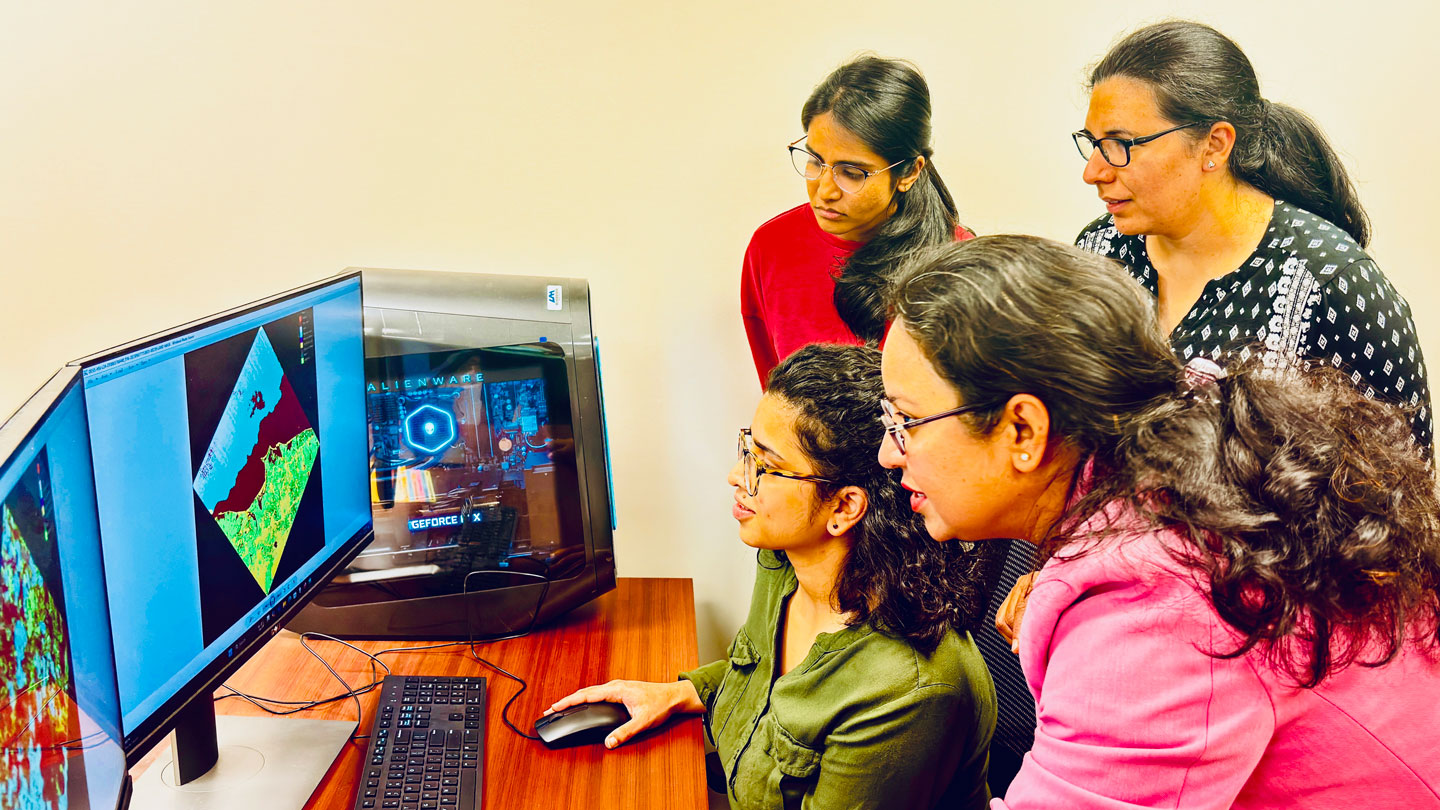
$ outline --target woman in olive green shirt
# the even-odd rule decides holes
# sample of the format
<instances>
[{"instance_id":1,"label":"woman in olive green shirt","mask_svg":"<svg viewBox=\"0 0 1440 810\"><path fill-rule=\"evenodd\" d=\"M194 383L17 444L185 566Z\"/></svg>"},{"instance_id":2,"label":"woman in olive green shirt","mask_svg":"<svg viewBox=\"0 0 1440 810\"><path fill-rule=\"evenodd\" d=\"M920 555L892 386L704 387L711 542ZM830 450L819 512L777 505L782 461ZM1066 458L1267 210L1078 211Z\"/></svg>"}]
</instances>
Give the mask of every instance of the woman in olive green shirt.
<instances>
[{"instance_id":1,"label":"woman in olive green shirt","mask_svg":"<svg viewBox=\"0 0 1440 810\"><path fill-rule=\"evenodd\" d=\"M605 740L611 748L678 712L705 713L707 736L716 748L732 808L983 808L987 802L986 771L996 709L993 684L967 628L984 617L981 568L992 563L980 549L931 542L894 475L879 466L874 452L884 433L876 413L882 394L878 351L864 347L815 344L801 349L773 371L750 428L741 431L739 457L729 476L741 541L760 550L749 617L730 647L728 657L683 674L674 684L620 681L589 687L555 702L552 711L583 702L622 701L633 718Z\"/></svg>"}]
</instances>

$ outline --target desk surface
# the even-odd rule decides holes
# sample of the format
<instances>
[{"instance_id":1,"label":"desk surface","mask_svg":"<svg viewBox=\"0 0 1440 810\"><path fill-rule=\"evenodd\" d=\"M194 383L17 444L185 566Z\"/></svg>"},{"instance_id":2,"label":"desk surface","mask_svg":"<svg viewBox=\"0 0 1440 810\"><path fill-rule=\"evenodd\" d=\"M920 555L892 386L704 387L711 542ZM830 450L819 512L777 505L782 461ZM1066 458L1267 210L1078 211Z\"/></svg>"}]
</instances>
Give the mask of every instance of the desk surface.
<instances>
[{"instance_id":1,"label":"desk surface","mask_svg":"<svg viewBox=\"0 0 1440 810\"><path fill-rule=\"evenodd\" d=\"M383 656L393 673L489 677L483 809L586 807L700 809L707 807L701 720L695 716L680 719L609 752L599 745L553 751L516 735L501 720L501 708L519 689L519 685L474 660L463 644L438 650ZM515 725L531 733L533 721L550 703L578 688L614 678L667 681L698 664L693 595L690 579L619 579L615 590L523 638L477 645L476 653L526 680L529 686L510 708L509 717ZM298 637L285 632L270 642L228 682L247 694L304 701L337 693L338 684L322 665L299 645ZM350 808L353 804L367 741L349 742L312 797L306 808ZM352 686L369 682L369 660L342 645L319 641L311 643ZM347 699L298 716L354 720L356 704ZM261 715L265 713L237 698L217 702L217 713ZM424 646L424 642L360 641L355 645L370 652L401 647ZM379 690L359 697L364 710L363 734L369 731ZM534 792L541 788L550 795L542 802Z\"/></svg>"}]
</instances>

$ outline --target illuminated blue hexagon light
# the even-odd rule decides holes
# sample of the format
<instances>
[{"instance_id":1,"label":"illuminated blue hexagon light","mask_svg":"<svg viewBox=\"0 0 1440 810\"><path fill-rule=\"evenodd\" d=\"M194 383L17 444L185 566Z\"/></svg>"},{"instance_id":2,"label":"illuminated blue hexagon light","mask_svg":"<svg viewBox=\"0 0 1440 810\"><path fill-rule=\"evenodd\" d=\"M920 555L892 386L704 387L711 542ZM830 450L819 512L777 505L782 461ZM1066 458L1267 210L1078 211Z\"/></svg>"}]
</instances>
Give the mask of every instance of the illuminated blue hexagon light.
<instances>
[{"instance_id":1,"label":"illuminated blue hexagon light","mask_svg":"<svg viewBox=\"0 0 1440 810\"><path fill-rule=\"evenodd\" d=\"M452 445L457 438L456 423L452 414L431 404L423 404L405 417L404 424L404 439L407 445L422 453L435 455Z\"/></svg>"}]
</instances>

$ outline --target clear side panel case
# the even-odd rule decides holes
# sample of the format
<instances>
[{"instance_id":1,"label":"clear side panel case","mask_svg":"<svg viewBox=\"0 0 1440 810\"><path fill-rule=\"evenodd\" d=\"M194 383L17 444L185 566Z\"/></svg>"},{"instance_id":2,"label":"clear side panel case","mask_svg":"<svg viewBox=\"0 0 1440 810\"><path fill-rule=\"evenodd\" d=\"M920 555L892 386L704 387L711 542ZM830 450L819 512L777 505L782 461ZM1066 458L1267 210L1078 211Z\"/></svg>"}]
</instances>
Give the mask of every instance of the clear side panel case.
<instances>
[{"instance_id":1,"label":"clear side panel case","mask_svg":"<svg viewBox=\"0 0 1440 810\"><path fill-rule=\"evenodd\" d=\"M585 283L579 280L366 270L366 395L370 434L370 484L376 538L290 627L361 636L457 636L516 632L614 588L610 503L602 418ZM419 292L435 278L430 295Z\"/></svg>"}]
</instances>

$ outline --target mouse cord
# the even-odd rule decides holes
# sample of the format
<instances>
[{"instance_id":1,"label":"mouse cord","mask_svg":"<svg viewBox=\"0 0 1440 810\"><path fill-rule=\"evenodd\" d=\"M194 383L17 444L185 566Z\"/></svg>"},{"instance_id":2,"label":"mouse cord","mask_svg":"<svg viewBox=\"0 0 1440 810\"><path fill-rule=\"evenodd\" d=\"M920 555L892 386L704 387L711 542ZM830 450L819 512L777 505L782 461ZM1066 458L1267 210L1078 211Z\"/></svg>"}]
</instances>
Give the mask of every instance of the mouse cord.
<instances>
[{"instance_id":1,"label":"mouse cord","mask_svg":"<svg viewBox=\"0 0 1440 810\"><path fill-rule=\"evenodd\" d=\"M533 740L540 740L539 736L532 736L521 731L508 720L507 714L510 706L528 686L524 680L477 654L475 650L477 644L496 639L476 639L467 641L457 641L417 646L391 648L377 651L374 656L403 654L466 645L471 655L476 661L497 672L520 683L522 688L502 707L502 720L506 726L520 736ZM516 636L507 636L503 638L512 638Z\"/></svg>"},{"instance_id":2,"label":"mouse cord","mask_svg":"<svg viewBox=\"0 0 1440 810\"><path fill-rule=\"evenodd\" d=\"M521 694L528 688L528 684L522 679L476 653L476 641L473 622L467 622L468 640L468 649L472 657L478 662L511 679L520 684L520 689L504 704L501 714L502 723L514 733L528 740L540 741L540 736L526 733L512 723L508 717L509 708ZM492 638L481 639L481 641L494 641L520 637L528 634L533 630L546 597L551 582L549 578L525 572L505 572L512 575L524 576L544 580L543 585L528 626L520 633ZM466 577L462 586L464 593L468 597L470 577L483 571L472 571Z\"/></svg>"},{"instance_id":3,"label":"mouse cord","mask_svg":"<svg viewBox=\"0 0 1440 810\"><path fill-rule=\"evenodd\" d=\"M476 661L513 680L520 684L520 689L506 701L502 709L501 716L502 722L514 733L526 739L538 741L542 739L537 735L527 734L512 723L508 718L508 712L511 705L528 687L527 683L522 679L490 661L479 656L475 650L475 644L472 640L469 645L470 654Z\"/></svg>"}]
</instances>

